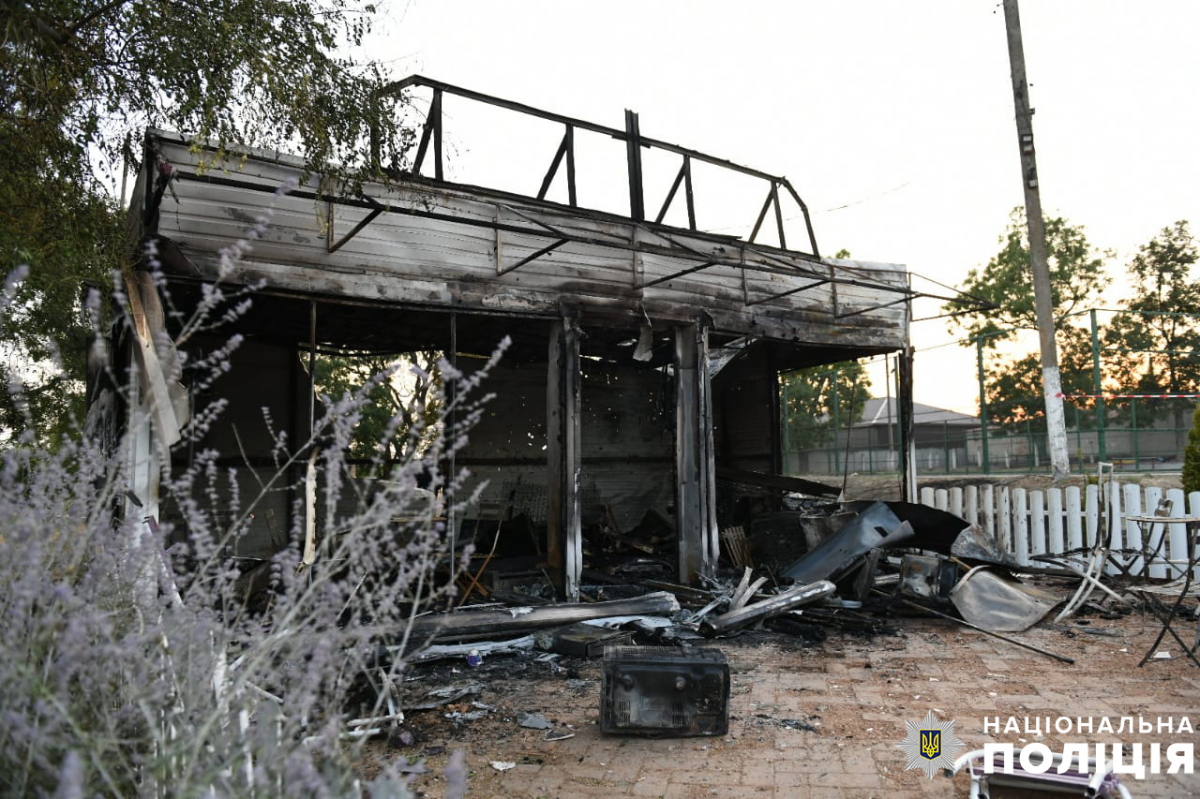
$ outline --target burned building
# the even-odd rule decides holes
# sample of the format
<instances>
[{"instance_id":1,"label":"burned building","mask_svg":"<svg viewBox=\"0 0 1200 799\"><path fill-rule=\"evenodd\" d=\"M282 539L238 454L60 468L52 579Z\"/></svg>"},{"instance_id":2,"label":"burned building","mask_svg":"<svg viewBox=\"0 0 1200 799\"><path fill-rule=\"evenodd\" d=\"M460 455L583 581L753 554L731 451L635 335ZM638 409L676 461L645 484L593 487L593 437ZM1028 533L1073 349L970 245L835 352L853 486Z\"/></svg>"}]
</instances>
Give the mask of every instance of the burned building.
<instances>
[{"instance_id":1,"label":"burned building","mask_svg":"<svg viewBox=\"0 0 1200 799\"><path fill-rule=\"evenodd\" d=\"M566 596L576 596L583 564L581 530L601 518L621 532L654 511L675 527L680 581L692 582L716 566L719 532L738 503L718 503L723 485L762 485L775 492L790 486L782 476L778 375L782 371L906 349L912 289L901 266L822 258L804 205L787 179L639 134L637 115L628 112L622 130L574 119L414 76L392 90L431 93L430 110L410 172L393 180L366 184L352 197L332 192L296 158L252 150L213 166L213 153L178 135L152 131L134 198L139 237L153 241L175 298L196 298L205 283L258 285L253 309L235 324L246 337L219 389L229 408L206 442L232 463L267 466L273 441L263 430L261 407L297 440L310 428L314 411L312 357L317 351L401 353L436 349L468 371L507 334L513 343L486 386L497 395L456 460L486 482L485 501L516 506L546 528L546 560ZM449 182L444 175L442 105L449 99L490 105L559 126L563 137L536 196ZM757 220L746 238L704 231L696 225L693 168L701 166L760 182L764 201L746 215ZM587 134L624 143L629 195L627 215L592 210L576 202L575 138ZM286 543L297 504L293 487L268 500L239 546L246 557L267 557ZM641 161L647 152L677 159L678 171L665 198L645 197ZM169 390L143 381L143 401L159 408L149 434L170 440ZM222 255L268 207L274 214L245 257L233 262ZM143 490L154 501L154 447L144 444ZM567 185L567 202L550 202L547 189L556 180ZM686 208L687 226L663 223L670 207ZM769 229L775 245L759 242Z\"/></svg>"}]
</instances>

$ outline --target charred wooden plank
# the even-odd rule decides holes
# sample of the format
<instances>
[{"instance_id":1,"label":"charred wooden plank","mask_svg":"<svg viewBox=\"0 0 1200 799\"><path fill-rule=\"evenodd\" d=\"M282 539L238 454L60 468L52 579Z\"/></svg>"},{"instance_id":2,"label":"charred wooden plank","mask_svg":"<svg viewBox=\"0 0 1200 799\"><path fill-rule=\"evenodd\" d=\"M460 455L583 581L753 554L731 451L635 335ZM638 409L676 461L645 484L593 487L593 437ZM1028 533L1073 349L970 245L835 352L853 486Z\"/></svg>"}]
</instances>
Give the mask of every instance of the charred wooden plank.
<instances>
[{"instance_id":1,"label":"charred wooden plank","mask_svg":"<svg viewBox=\"0 0 1200 799\"><path fill-rule=\"evenodd\" d=\"M595 619L619 616L654 615L670 614L680 610L680 606L674 595L666 592L655 592L638 598L581 604L561 604L553 606L478 610L435 614L419 617L413 621L409 635L413 641L462 639L485 636L500 636L565 625Z\"/></svg>"},{"instance_id":2,"label":"charred wooden plank","mask_svg":"<svg viewBox=\"0 0 1200 799\"><path fill-rule=\"evenodd\" d=\"M746 626L760 620L779 615L799 606L819 600L832 594L835 590L834 584L828 581L822 580L810 584L799 586L776 596L726 613L706 620L703 624L703 629L710 634L722 632Z\"/></svg>"}]
</instances>

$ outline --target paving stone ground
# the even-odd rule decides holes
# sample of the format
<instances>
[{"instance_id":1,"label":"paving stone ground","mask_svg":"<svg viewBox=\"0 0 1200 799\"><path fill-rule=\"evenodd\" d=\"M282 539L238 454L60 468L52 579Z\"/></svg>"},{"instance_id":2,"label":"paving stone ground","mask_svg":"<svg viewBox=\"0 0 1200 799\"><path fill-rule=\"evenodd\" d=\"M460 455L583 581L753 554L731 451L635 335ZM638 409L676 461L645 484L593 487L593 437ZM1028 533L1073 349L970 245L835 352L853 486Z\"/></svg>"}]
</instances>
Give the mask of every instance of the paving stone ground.
<instances>
[{"instance_id":1,"label":"paving stone ground","mask_svg":"<svg viewBox=\"0 0 1200 799\"><path fill-rule=\"evenodd\" d=\"M906 769L905 754L895 746L905 737L905 720L919 721L932 709L938 719L955 721L955 733L971 749L990 741L1041 742L1058 752L1066 741L1052 731L1042 735L984 734L984 719L1082 717L1109 717L1116 728L1122 716L1200 720L1200 669L1183 658L1178 646L1166 647L1175 657L1136 667L1159 628L1151 617L1133 614L1117 621L1092 619L1091 626L1116 633L1117 637L1061 632L1040 627L1019 636L1028 642L1076 658L1070 666L945 621L896 619L898 634L865 638L850 632L832 633L824 643L804 645L784 635L755 633L719 643L734 669L730 735L717 739L651 739L605 736L598 729L600 670L596 662L578 662L566 673L551 674L548 664L497 658L475 672L460 664L447 665L411 685L479 678L487 685L479 700L497 708L484 719L455 725L442 715L455 707L411 715L408 722L419 743L407 749L377 742L368 750L363 769L366 775L388 761L426 753L430 772L413 783L423 795L440 796L444 787L440 774L450 750L465 748L470 777L470 796L523 797L623 796L676 797L869 797L966 796L969 780L963 774L953 780ZM1163 775L1122 779L1135 797L1200 797L1200 775ZM1071 742L1106 743L1200 743L1197 735L1156 732L1150 734L1066 736ZM542 732L520 728L514 718L521 711L542 713L576 737L551 744ZM492 760L515 762L516 767L501 773L489 765ZM812 727L812 731L782 726L787 719Z\"/></svg>"}]
</instances>

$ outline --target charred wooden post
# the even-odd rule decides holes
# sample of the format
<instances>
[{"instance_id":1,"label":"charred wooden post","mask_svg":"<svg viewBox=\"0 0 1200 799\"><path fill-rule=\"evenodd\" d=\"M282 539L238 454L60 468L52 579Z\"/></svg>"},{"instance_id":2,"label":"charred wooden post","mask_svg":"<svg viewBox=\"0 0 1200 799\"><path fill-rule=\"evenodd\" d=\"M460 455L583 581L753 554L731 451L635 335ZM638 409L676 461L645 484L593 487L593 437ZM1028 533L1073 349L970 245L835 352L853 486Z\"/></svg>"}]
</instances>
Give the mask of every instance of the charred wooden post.
<instances>
[{"instance_id":1,"label":"charred wooden post","mask_svg":"<svg viewBox=\"0 0 1200 799\"><path fill-rule=\"evenodd\" d=\"M547 380L547 556L556 584L569 601L578 601L582 559L581 502L580 490L581 444L580 404L581 396L580 353L579 347L580 333L577 319L571 314L566 314L551 325Z\"/></svg>"},{"instance_id":2,"label":"charred wooden post","mask_svg":"<svg viewBox=\"0 0 1200 799\"><path fill-rule=\"evenodd\" d=\"M708 351L708 328L702 322L676 328L675 368L676 380L676 524L678 540L680 581L694 585L701 575L711 575L715 569L719 551L715 506L715 467L712 428L711 384Z\"/></svg>"},{"instance_id":3,"label":"charred wooden post","mask_svg":"<svg viewBox=\"0 0 1200 799\"><path fill-rule=\"evenodd\" d=\"M627 109L625 112L626 130L625 138L627 147L628 177L630 196L630 217L637 221L645 220L641 149L642 145L637 113Z\"/></svg>"},{"instance_id":4,"label":"charred wooden post","mask_svg":"<svg viewBox=\"0 0 1200 799\"><path fill-rule=\"evenodd\" d=\"M786 475L786 461L787 455L782 445L782 432L784 428L786 411L781 406L779 371L769 349L767 355L767 393L765 399L770 412L771 430L776 431L770 438L772 473L776 475Z\"/></svg>"},{"instance_id":5,"label":"charred wooden post","mask_svg":"<svg viewBox=\"0 0 1200 799\"><path fill-rule=\"evenodd\" d=\"M913 407L913 349L909 346L905 346L898 357L898 372L897 387L899 398L899 413L902 478L902 499L907 502L916 502L916 455Z\"/></svg>"}]
</instances>

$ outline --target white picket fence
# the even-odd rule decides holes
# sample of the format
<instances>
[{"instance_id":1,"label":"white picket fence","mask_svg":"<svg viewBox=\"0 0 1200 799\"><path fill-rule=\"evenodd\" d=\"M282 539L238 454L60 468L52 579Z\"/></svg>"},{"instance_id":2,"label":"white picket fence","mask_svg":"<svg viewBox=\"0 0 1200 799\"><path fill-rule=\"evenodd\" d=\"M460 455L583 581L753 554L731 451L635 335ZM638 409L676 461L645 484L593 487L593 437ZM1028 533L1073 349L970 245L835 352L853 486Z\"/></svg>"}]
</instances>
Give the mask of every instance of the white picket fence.
<instances>
[{"instance_id":1,"label":"white picket fence","mask_svg":"<svg viewBox=\"0 0 1200 799\"><path fill-rule=\"evenodd\" d=\"M1099 527L1101 502L1098 486L1055 488L1044 491L985 485L946 489L921 488L919 503L950 512L978 525L994 536L1002 549L1013 554L1021 565L1039 564L1032 556L1057 555L1094 545ZM1114 482L1105 487L1110 491L1109 521L1112 531L1112 549L1143 549L1143 529L1138 523L1126 520L1129 516L1153 515L1164 496L1163 489ZM1167 521L1150 526L1146 551L1160 553L1148 562L1138 556L1130 566L1129 574L1156 579L1175 579L1185 570L1176 564L1186 564L1188 560L1186 525ZM1170 517L1200 516L1200 492L1192 492L1186 496L1181 489L1169 489L1164 494L1171 507ZM1073 565L1079 566L1079 559L1072 559Z\"/></svg>"}]
</instances>

